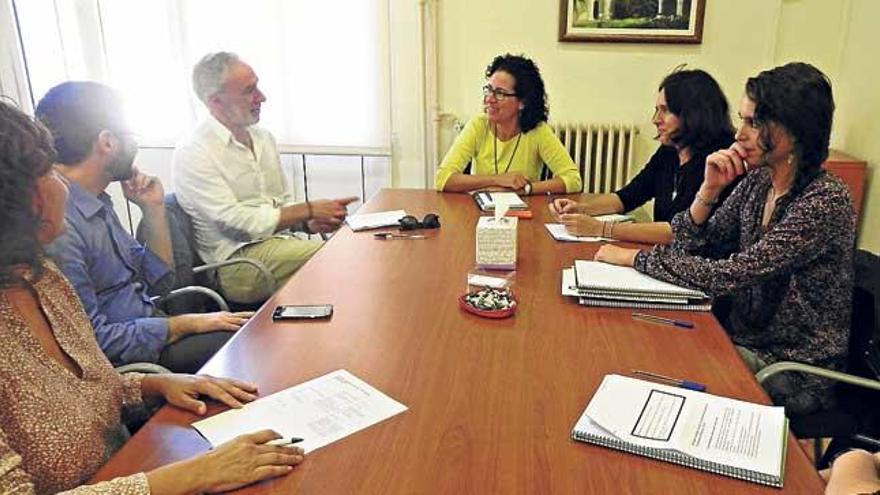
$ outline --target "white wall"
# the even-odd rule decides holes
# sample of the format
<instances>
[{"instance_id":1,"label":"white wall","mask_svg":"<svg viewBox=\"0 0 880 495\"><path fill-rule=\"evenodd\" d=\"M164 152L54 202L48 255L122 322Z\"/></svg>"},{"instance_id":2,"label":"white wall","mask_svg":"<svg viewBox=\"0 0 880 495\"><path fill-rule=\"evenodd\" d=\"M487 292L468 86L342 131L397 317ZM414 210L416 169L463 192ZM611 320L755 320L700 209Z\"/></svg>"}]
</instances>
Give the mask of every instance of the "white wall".
<instances>
[{"instance_id":1,"label":"white wall","mask_svg":"<svg viewBox=\"0 0 880 495\"><path fill-rule=\"evenodd\" d=\"M702 44L696 45L584 43L561 43L557 41L559 1L509 0L503 3L468 0L442 0L440 4L440 109L464 120L481 109L480 87L483 83L483 70L495 55L507 52L527 54L540 65L550 99L551 121L633 122L641 126L636 148L636 162L644 163L656 147L650 122L656 88L663 76L681 63L710 72L724 89L735 113L747 77L767 68L797 59L815 64L831 78L838 104L832 146L869 161L876 180L880 154L880 138L876 121L880 104L880 71L873 59L880 40L875 23L880 17L880 3L875 0L759 0L707 1ZM859 246L880 251L880 231L867 227L880 221L880 196L868 187ZM443 149L449 145L454 134L449 119L443 131Z\"/></svg>"},{"instance_id":2,"label":"white wall","mask_svg":"<svg viewBox=\"0 0 880 495\"><path fill-rule=\"evenodd\" d=\"M880 198L880 89L880 66L877 62L880 45L880 30L877 25L880 15L880 2L873 0L850 0L851 7L847 21L847 28L841 31L838 74L836 80L835 93L837 100L835 146L868 162L871 167L862 216L859 246L876 253L880 251Z\"/></svg>"}]
</instances>

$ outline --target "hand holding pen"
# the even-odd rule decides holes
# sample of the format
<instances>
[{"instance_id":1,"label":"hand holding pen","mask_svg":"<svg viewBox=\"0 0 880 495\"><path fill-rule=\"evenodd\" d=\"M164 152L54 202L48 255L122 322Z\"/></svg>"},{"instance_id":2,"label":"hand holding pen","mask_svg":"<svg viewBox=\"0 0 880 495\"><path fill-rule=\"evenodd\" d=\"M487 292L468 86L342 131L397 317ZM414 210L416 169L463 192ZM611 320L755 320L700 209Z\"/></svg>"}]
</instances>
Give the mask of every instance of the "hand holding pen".
<instances>
[{"instance_id":1,"label":"hand holding pen","mask_svg":"<svg viewBox=\"0 0 880 495\"><path fill-rule=\"evenodd\" d=\"M551 212L556 216L569 213L579 213L579 206L576 201L566 198L553 198L548 192L548 206Z\"/></svg>"},{"instance_id":2,"label":"hand holding pen","mask_svg":"<svg viewBox=\"0 0 880 495\"><path fill-rule=\"evenodd\" d=\"M218 446L207 453L185 462L187 476L181 476L171 470L163 468L148 473L151 487L155 493L168 491L165 487L187 488L187 492L199 493L206 492L226 492L259 481L289 474L296 465L303 463L305 454L303 448L292 445L302 440L298 438L288 439L269 429L239 436ZM195 484L187 487L186 480ZM279 440L285 443L278 445Z\"/></svg>"}]
</instances>

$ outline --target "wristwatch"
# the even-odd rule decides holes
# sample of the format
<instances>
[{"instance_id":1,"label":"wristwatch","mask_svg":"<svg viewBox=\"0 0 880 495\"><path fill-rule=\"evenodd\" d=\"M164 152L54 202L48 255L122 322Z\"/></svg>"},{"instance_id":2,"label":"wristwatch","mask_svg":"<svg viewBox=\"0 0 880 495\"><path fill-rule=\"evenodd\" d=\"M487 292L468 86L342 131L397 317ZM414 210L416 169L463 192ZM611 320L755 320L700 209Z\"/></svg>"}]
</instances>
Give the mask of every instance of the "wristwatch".
<instances>
[{"instance_id":1,"label":"wristwatch","mask_svg":"<svg viewBox=\"0 0 880 495\"><path fill-rule=\"evenodd\" d=\"M529 195L531 195L532 189L532 183L527 181L525 185L523 187L524 194L528 196Z\"/></svg>"}]
</instances>

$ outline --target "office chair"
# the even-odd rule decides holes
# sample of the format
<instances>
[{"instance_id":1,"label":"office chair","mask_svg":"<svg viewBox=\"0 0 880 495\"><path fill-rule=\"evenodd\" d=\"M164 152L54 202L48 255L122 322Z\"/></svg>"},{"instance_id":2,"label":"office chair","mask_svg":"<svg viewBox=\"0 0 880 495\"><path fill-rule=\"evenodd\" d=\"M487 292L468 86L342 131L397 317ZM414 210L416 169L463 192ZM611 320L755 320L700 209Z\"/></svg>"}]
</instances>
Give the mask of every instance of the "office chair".
<instances>
[{"instance_id":1,"label":"office chair","mask_svg":"<svg viewBox=\"0 0 880 495\"><path fill-rule=\"evenodd\" d=\"M169 227L175 264L175 289L163 295L159 302L164 304L169 314L207 310L199 305L206 299L194 295L206 296L221 310L229 312L229 305L219 293L220 287L216 277L216 270L221 267L241 264L251 266L258 271L265 282L263 285L266 289L265 300L274 292L275 278L265 265L255 260L244 258L233 258L214 263L204 263L196 252L192 222L177 200L175 194L167 194L164 199L167 220ZM145 236L140 224L137 230L137 238L142 244Z\"/></svg>"},{"instance_id":2,"label":"office chair","mask_svg":"<svg viewBox=\"0 0 880 495\"><path fill-rule=\"evenodd\" d=\"M854 286L850 333L845 373L796 362L777 362L762 369L755 375L760 384L779 372L793 371L820 376L837 382L834 391L838 402L835 408L789 418L792 431L798 439L813 439L814 457L817 468L824 468L839 453L855 446L875 451L880 449L880 379L880 301L880 256L858 249L854 254L855 282ZM823 455L821 438L832 438L831 442Z\"/></svg>"},{"instance_id":3,"label":"office chair","mask_svg":"<svg viewBox=\"0 0 880 495\"><path fill-rule=\"evenodd\" d=\"M172 373L169 369L157 364L146 362L139 362L122 365L115 368L118 373L122 374L131 372L135 372L147 374L155 374Z\"/></svg>"},{"instance_id":4,"label":"office chair","mask_svg":"<svg viewBox=\"0 0 880 495\"><path fill-rule=\"evenodd\" d=\"M554 175L552 171L545 162L541 167L541 171L539 177L539 181L543 181L552 179Z\"/></svg>"},{"instance_id":5,"label":"office chair","mask_svg":"<svg viewBox=\"0 0 880 495\"><path fill-rule=\"evenodd\" d=\"M164 401L157 398L145 400L140 406L132 408L126 408L123 412L123 423L129 434L132 435L138 431L152 416L162 405ZM115 367L116 372L120 374L135 372L146 374L154 374L173 373L162 365L146 362L137 362Z\"/></svg>"}]
</instances>

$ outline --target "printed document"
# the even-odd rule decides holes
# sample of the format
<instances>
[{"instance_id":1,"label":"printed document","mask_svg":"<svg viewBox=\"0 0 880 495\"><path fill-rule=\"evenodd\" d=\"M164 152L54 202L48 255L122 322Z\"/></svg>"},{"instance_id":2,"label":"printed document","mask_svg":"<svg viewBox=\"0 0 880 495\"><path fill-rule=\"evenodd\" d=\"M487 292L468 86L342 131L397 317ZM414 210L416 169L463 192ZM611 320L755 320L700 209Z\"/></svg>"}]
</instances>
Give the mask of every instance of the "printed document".
<instances>
[{"instance_id":1,"label":"printed document","mask_svg":"<svg viewBox=\"0 0 880 495\"><path fill-rule=\"evenodd\" d=\"M338 370L249 403L240 409L232 409L195 423L191 425L215 447L237 436L265 429L273 429L285 438L298 437L305 440L297 445L310 452L405 411L407 407L384 394L345 370Z\"/></svg>"}]
</instances>

